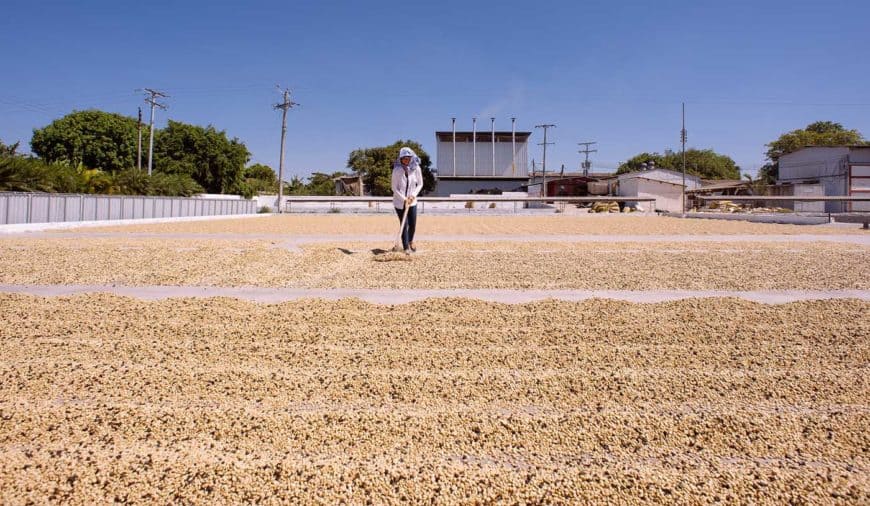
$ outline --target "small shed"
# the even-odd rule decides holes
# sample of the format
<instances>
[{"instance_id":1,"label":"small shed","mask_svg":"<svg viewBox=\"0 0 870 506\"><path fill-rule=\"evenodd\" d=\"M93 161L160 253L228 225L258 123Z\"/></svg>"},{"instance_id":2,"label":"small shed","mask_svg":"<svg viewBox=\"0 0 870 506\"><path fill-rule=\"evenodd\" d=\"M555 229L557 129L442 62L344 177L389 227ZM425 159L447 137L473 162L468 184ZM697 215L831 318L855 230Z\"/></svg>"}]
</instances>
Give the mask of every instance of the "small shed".
<instances>
[{"instance_id":1,"label":"small shed","mask_svg":"<svg viewBox=\"0 0 870 506\"><path fill-rule=\"evenodd\" d=\"M333 179L335 187L335 196L364 196L364 187L362 175L357 175L355 176L340 176Z\"/></svg>"},{"instance_id":2,"label":"small shed","mask_svg":"<svg viewBox=\"0 0 870 506\"><path fill-rule=\"evenodd\" d=\"M683 212L682 203L683 189L683 185L671 182L645 177L643 174L628 178L620 178L618 189L618 195L628 197L644 197L656 199L655 210L677 213Z\"/></svg>"},{"instance_id":3,"label":"small shed","mask_svg":"<svg viewBox=\"0 0 870 506\"><path fill-rule=\"evenodd\" d=\"M586 196L589 194L588 183L596 181L595 179L582 176L577 177L570 177L547 179L547 196Z\"/></svg>"}]
</instances>

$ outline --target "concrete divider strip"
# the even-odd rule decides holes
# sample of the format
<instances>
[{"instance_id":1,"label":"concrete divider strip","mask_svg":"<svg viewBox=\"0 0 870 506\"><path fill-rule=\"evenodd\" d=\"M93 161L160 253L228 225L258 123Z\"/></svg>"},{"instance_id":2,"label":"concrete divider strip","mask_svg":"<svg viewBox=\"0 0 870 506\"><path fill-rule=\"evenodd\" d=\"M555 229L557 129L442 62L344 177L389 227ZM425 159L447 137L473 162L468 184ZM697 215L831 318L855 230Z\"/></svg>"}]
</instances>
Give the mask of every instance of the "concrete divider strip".
<instances>
[{"instance_id":1,"label":"concrete divider strip","mask_svg":"<svg viewBox=\"0 0 870 506\"><path fill-rule=\"evenodd\" d=\"M226 297L268 303L273 303L303 299L321 299L336 300L344 298L356 298L377 304L398 304L433 298L458 297L514 304L549 299L579 301L596 298L621 300L638 303L652 303L693 298L725 298L730 297L768 304L779 304L806 300L853 299L870 301L870 290L771 290L749 291L723 290L651 290L641 291L619 290L521 290L499 289L417 289L402 290L382 289L332 289L192 286L126 286L104 285L22 285L0 284L0 293L16 293L50 297L90 293L106 293L149 300L172 298L194 298Z\"/></svg>"}]
</instances>

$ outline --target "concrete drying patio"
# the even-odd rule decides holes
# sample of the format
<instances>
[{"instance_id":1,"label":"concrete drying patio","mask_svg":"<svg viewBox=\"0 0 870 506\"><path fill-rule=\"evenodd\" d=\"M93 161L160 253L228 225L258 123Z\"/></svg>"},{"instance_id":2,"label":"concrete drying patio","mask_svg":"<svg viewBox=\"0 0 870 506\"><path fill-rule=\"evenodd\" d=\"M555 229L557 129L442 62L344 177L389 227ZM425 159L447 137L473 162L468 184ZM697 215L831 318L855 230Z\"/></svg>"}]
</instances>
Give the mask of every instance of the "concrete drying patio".
<instances>
[{"instance_id":1,"label":"concrete drying patio","mask_svg":"<svg viewBox=\"0 0 870 506\"><path fill-rule=\"evenodd\" d=\"M627 216L420 216L419 252L406 262L375 261L392 242L395 216L275 216L271 217L0 235L0 503L270 503L373 504L396 503L650 503L865 504L870 502L870 381L870 237L856 226L791 226Z\"/></svg>"}]
</instances>

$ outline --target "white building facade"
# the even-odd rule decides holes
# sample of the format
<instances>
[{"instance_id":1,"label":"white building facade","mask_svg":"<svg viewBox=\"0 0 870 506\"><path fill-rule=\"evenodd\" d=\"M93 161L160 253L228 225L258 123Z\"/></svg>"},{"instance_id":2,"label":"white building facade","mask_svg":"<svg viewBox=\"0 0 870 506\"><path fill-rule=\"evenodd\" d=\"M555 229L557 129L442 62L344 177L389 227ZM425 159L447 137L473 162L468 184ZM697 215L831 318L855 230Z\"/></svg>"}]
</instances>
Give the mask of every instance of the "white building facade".
<instances>
[{"instance_id":1,"label":"white building facade","mask_svg":"<svg viewBox=\"0 0 870 506\"><path fill-rule=\"evenodd\" d=\"M436 136L436 165L438 179L434 196L446 196L452 194L467 194L487 190L511 191L528 182L528 142L531 132L496 131L473 132L465 131L437 131Z\"/></svg>"},{"instance_id":2,"label":"white building facade","mask_svg":"<svg viewBox=\"0 0 870 506\"><path fill-rule=\"evenodd\" d=\"M683 173L666 169L658 168L650 170L627 173L618 176L618 195L629 197L644 197L656 199L656 210L677 213L683 213ZM695 175L685 174L686 190L697 189L701 187L701 179Z\"/></svg>"},{"instance_id":3,"label":"white building facade","mask_svg":"<svg viewBox=\"0 0 870 506\"><path fill-rule=\"evenodd\" d=\"M618 188L618 196L653 198L655 199L655 209L659 211L665 211L673 213L682 213L682 205L683 185L675 183L642 177L633 177L620 180Z\"/></svg>"},{"instance_id":4,"label":"white building facade","mask_svg":"<svg viewBox=\"0 0 870 506\"><path fill-rule=\"evenodd\" d=\"M870 146L844 146L840 147L807 147L779 157L779 175L777 181L779 185L819 184L824 186L824 196L870 196ZM870 202L826 202L824 212L870 211Z\"/></svg>"}]
</instances>

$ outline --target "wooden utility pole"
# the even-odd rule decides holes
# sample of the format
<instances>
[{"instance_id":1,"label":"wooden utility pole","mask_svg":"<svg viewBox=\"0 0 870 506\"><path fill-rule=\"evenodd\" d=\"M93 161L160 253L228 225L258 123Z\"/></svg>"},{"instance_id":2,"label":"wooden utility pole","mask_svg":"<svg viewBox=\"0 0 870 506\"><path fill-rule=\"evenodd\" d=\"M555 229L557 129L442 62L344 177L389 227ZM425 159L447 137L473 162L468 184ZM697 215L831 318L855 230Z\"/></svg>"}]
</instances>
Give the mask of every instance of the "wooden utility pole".
<instances>
[{"instance_id":1,"label":"wooden utility pole","mask_svg":"<svg viewBox=\"0 0 870 506\"><path fill-rule=\"evenodd\" d=\"M543 142L538 144L543 146L542 174L542 195L545 199L547 197L546 178L546 159L547 145L552 145L556 143L552 142L547 142L547 138L548 128L557 126L554 124L543 124L539 125L536 125L535 128L542 128L544 132L544 138Z\"/></svg>"},{"instance_id":2,"label":"wooden utility pole","mask_svg":"<svg viewBox=\"0 0 870 506\"><path fill-rule=\"evenodd\" d=\"M578 145L584 146L584 150L579 150L578 153L585 154L585 160L582 164L582 167L584 176L588 176L589 172L591 168L591 162L589 162L589 154L597 152L597 149L588 149L593 145L598 143L594 141L589 142L578 142Z\"/></svg>"},{"instance_id":3,"label":"wooden utility pole","mask_svg":"<svg viewBox=\"0 0 870 506\"><path fill-rule=\"evenodd\" d=\"M150 104L151 109L150 118L150 132L149 145L148 168L148 176L152 175L153 159L154 127L154 111L155 107L166 110L167 106L156 101L159 98L168 98L169 96L162 92L153 89L145 88L144 90L148 95L145 100L146 103Z\"/></svg>"},{"instance_id":4,"label":"wooden utility pole","mask_svg":"<svg viewBox=\"0 0 870 506\"><path fill-rule=\"evenodd\" d=\"M682 103L682 125L681 132L682 154L682 185L683 183L682 192L682 210L681 214L685 216L686 208L686 163L685 146L687 139L687 132L685 126L685 103Z\"/></svg>"},{"instance_id":5,"label":"wooden utility pole","mask_svg":"<svg viewBox=\"0 0 870 506\"><path fill-rule=\"evenodd\" d=\"M141 171L142 166L141 162L142 140L142 111L140 106L138 109L138 122L137 126L138 132L137 158L137 169Z\"/></svg>"},{"instance_id":6,"label":"wooden utility pole","mask_svg":"<svg viewBox=\"0 0 870 506\"><path fill-rule=\"evenodd\" d=\"M292 102L289 89L283 89L283 102L274 105L273 108L282 110L282 123L279 165L278 184L278 198L277 203L278 213L282 213L283 187L283 172L285 153L286 123L287 111L291 108L299 104Z\"/></svg>"}]
</instances>

